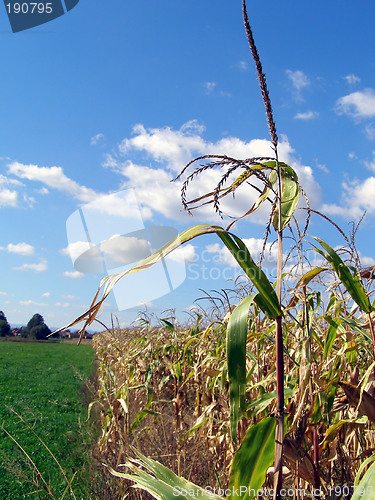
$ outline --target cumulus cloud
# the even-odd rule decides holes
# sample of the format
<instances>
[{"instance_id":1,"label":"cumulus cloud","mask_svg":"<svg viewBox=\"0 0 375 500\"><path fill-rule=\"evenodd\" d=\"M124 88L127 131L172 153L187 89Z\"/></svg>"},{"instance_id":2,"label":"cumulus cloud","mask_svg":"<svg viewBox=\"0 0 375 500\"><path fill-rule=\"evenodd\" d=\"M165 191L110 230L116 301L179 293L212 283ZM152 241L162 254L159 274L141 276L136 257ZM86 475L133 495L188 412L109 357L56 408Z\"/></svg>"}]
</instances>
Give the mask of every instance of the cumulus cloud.
<instances>
[{"instance_id":1,"label":"cumulus cloud","mask_svg":"<svg viewBox=\"0 0 375 500\"><path fill-rule=\"evenodd\" d=\"M319 113L312 111L306 111L308 112L303 112L297 113L294 117L294 119L303 120L310 120L318 117L319 115Z\"/></svg>"},{"instance_id":2,"label":"cumulus cloud","mask_svg":"<svg viewBox=\"0 0 375 500\"><path fill-rule=\"evenodd\" d=\"M185 245L176 249L171 253L167 257L174 261L179 263L190 262L194 262L196 259L196 248L191 244L185 244Z\"/></svg>"},{"instance_id":3,"label":"cumulus cloud","mask_svg":"<svg viewBox=\"0 0 375 500\"><path fill-rule=\"evenodd\" d=\"M375 213L375 200L374 196L375 188L375 176L371 176L362 181L356 179L349 181L342 182L343 193L340 205L334 204L324 204L322 208L323 213L331 215L340 215L347 219L357 219L362 216L365 209L369 215Z\"/></svg>"},{"instance_id":4,"label":"cumulus cloud","mask_svg":"<svg viewBox=\"0 0 375 500\"><path fill-rule=\"evenodd\" d=\"M69 278L76 279L80 279L84 277L84 274L78 271L67 271L63 273L64 276Z\"/></svg>"},{"instance_id":5,"label":"cumulus cloud","mask_svg":"<svg viewBox=\"0 0 375 500\"><path fill-rule=\"evenodd\" d=\"M356 119L371 118L375 116L375 90L371 88L367 88L362 91L359 91L351 93L338 99L336 103L336 112L339 114L345 114L352 117Z\"/></svg>"},{"instance_id":6,"label":"cumulus cloud","mask_svg":"<svg viewBox=\"0 0 375 500\"><path fill-rule=\"evenodd\" d=\"M7 189L8 188L3 188L5 189L0 189L0 207L13 207L17 206L17 203L18 195L16 191Z\"/></svg>"},{"instance_id":7,"label":"cumulus cloud","mask_svg":"<svg viewBox=\"0 0 375 500\"><path fill-rule=\"evenodd\" d=\"M180 200L181 180L173 183L170 182L192 158L207 154L227 155L237 159L255 157L274 157L271 142L264 139L254 139L248 142L236 137L226 137L214 142L206 141L203 137L204 128L197 121L190 121L177 131L169 127L147 129L141 124L133 128L133 136L122 141L119 147L119 155L111 157L110 167L125 177L123 188L133 187L136 191L137 197L142 207L143 218L149 220L156 214L160 214L172 220L185 222L189 219L184 212ZM279 146L279 158L292 166L297 172L301 182L315 207L320 205L321 190L314 178L312 169L295 158L293 149L286 137L282 137ZM236 193L235 199L228 197L223 202L223 212L234 216L242 215L257 198L259 194L245 183ZM213 190L223 175L223 169L210 169L200 176L198 182L193 180L188 186L188 199L194 199ZM219 218L215 215L212 205L208 205L193 213L206 222L219 222ZM265 207L253 215L252 221L264 224L269 210ZM133 162L129 159L122 161L123 156L127 158L137 156L142 157L142 161ZM152 167L144 165L151 162L157 165ZM194 171L192 166L188 173Z\"/></svg>"},{"instance_id":8,"label":"cumulus cloud","mask_svg":"<svg viewBox=\"0 0 375 500\"><path fill-rule=\"evenodd\" d=\"M51 296L51 293L50 292L46 292L42 294L42 297L46 297L47 298Z\"/></svg>"},{"instance_id":9,"label":"cumulus cloud","mask_svg":"<svg viewBox=\"0 0 375 500\"><path fill-rule=\"evenodd\" d=\"M6 247L0 247L1 250L6 250L10 253L15 253L21 255L33 255L34 253L34 247L24 242L16 244L9 243Z\"/></svg>"},{"instance_id":10,"label":"cumulus cloud","mask_svg":"<svg viewBox=\"0 0 375 500\"><path fill-rule=\"evenodd\" d=\"M77 183L65 175L62 168L57 166L47 167L41 167L31 164L24 164L17 162L13 162L8 165L9 173L23 179L41 182L49 187L66 193L83 202L89 202L97 197L97 193L93 190Z\"/></svg>"},{"instance_id":11,"label":"cumulus cloud","mask_svg":"<svg viewBox=\"0 0 375 500\"><path fill-rule=\"evenodd\" d=\"M77 241L75 242L70 244L66 247L60 250L59 252L63 255L69 256L73 261L75 260L84 253L92 247L92 246L89 242L85 241Z\"/></svg>"},{"instance_id":12,"label":"cumulus cloud","mask_svg":"<svg viewBox=\"0 0 375 500\"><path fill-rule=\"evenodd\" d=\"M13 270L22 271L24 271L45 272L48 268L47 263L48 262L44 260L40 262L35 264L24 264L21 266L17 267L13 267Z\"/></svg>"}]
</instances>

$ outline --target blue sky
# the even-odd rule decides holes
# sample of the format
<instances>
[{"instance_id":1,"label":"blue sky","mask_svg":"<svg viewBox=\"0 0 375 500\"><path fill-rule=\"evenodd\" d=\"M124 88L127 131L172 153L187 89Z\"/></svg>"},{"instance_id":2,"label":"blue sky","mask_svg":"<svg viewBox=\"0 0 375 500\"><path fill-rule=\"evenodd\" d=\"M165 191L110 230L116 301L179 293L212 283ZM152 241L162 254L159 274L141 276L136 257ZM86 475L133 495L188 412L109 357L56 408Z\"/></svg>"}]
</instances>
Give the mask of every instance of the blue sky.
<instances>
[{"instance_id":1,"label":"blue sky","mask_svg":"<svg viewBox=\"0 0 375 500\"><path fill-rule=\"evenodd\" d=\"M41 313L50 327L61 327L83 312L89 304L104 274L78 272L73 265L67 239L66 220L77 210L102 196L134 188L145 226L169 226L181 231L195 223L223 223L208 209L196 213L192 219L183 213L179 198L180 183L169 182L191 158L207 153L227 154L239 158L269 154L268 131L254 68L244 33L240 1L201 0L177 1L82 0L67 14L47 24L13 35L4 9L0 17L0 62L4 72L0 82L1 108L0 171L1 263L0 306L11 323L26 323L35 312ZM280 143L280 157L295 168L314 208L332 217L345 230L367 210L357 241L364 265L375 264L372 236L375 218L375 34L373 27L375 7L372 1L348 2L312 2L278 1L248 2L248 13L269 86ZM187 279L172 292L160 298L145 300L149 311L163 317L162 311L174 307L183 320L201 292L232 287L224 278L235 278L238 272L213 235L192 242L174 258L181 263L184 254ZM256 258L268 214L264 210L232 228L246 241ZM108 324L111 312L117 315L121 324L130 323L144 306L118 311L115 298L109 299L99 319ZM315 216L308 231L326 239L333 247L344 243L337 231ZM212 174L191 185L190 196L198 196L214 186L219 174ZM243 193L228 210L246 208L250 195Z\"/></svg>"}]
</instances>

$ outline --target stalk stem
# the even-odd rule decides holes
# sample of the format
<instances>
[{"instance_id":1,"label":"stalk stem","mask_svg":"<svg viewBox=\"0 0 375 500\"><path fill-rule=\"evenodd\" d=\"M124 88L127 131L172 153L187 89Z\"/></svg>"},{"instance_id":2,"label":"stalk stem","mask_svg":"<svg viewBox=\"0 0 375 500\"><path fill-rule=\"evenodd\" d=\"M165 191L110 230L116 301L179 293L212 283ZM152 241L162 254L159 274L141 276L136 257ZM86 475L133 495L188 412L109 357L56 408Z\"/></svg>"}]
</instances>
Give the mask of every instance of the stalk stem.
<instances>
[{"instance_id":1,"label":"stalk stem","mask_svg":"<svg viewBox=\"0 0 375 500\"><path fill-rule=\"evenodd\" d=\"M276 371L277 393L276 429L275 438L275 452L274 475L274 492L275 490L274 500L281 500L282 480L282 463L284 436L284 367L283 344L282 321L282 315L276 319ZM281 306L282 278L283 250L282 214L281 207L282 181L280 168L278 160L277 144L274 144L278 182L278 239L277 283L277 297Z\"/></svg>"}]
</instances>

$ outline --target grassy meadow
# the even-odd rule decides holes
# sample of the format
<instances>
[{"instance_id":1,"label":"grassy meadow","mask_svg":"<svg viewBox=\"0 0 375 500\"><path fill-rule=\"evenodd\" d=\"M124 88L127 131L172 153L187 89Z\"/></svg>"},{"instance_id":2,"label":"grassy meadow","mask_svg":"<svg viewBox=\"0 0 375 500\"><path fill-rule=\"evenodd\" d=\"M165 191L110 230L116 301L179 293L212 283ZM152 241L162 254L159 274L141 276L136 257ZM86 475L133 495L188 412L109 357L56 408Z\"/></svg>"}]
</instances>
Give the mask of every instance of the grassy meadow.
<instances>
[{"instance_id":1,"label":"grassy meadow","mask_svg":"<svg viewBox=\"0 0 375 500\"><path fill-rule=\"evenodd\" d=\"M39 489L29 481L40 484L39 490L43 490L43 482L31 462L33 462L58 499L62 498L66 487L66 482L57 464L37 436L39 436L57 459L69 480L77 472L72 484L77 499L89 499L84 490L84 470L90 446L85 429L87 410L83 405L84 395L82 389L85 380L93 373L94 357L93 349L88 345L77 346L73 344L25 342L0 342L0 422L11 438L4 430L0 430L1 447L0 463L2 468L0 476L0 498L4 500L28 498L51 498L43 491L29 495ZM28 459L12 439L16 440L28 455Z\"/></svg>"}]
</instances>

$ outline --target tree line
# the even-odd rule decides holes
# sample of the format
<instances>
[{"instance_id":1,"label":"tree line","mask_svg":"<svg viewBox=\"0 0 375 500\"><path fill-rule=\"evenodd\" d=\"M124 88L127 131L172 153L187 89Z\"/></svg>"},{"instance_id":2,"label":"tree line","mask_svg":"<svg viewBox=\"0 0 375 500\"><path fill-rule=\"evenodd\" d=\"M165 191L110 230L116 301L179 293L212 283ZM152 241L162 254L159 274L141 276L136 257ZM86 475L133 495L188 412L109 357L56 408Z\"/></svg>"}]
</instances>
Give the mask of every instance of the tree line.
<instances>
[{"instance_id":1,"label":"tree line","mask_svg":"<svg viewBox=\"0 0 375 500\"><path fill-rule=\"evenodd\" d=\"M35 313L26 325L20 329L20 335L24 338L28 338L32 339L41 340L47 339L48 335L50 335L51 331L45 323L42 315ZM3 311L0 311L0 337L3 337L11 335L11 328Z\"/></svg>"}]
</instances>

